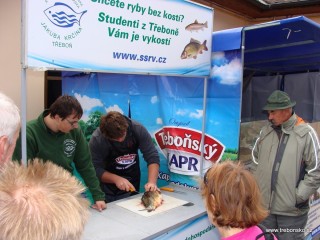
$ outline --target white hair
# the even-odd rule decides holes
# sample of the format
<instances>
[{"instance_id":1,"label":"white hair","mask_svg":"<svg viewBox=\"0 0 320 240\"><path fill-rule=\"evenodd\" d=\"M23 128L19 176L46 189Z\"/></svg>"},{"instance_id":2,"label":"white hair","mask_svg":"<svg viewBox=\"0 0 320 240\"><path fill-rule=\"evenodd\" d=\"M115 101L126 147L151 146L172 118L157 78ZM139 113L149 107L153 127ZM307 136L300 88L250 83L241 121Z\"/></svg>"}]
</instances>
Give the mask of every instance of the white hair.
<instances>
[{"instance_id":1,"label":"white hair","mask_svg":"<svg viewBox=\"0 0 320 240\"><path fill-rule=\"evenodd\" d=\"M0 92L0 137L5 136L7 136L10 144L12 144L15 140L14 138L15 134L20 126L21 119L20 116L20 112L18 108L12 99L11 99L4 94Z\"/></svg>"}]
</instances>

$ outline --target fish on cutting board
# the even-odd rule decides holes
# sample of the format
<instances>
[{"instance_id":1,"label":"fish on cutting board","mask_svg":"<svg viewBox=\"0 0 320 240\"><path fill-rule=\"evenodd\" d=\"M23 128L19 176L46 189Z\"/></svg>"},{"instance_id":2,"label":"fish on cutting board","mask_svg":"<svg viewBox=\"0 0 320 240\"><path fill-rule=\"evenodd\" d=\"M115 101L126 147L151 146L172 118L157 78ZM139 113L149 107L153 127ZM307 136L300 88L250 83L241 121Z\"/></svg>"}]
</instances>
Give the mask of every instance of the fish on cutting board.
<instances>
[{"instance_id":1,"label":"fish on cutting board","mask_svg":"<svg viewBox=\"0 0 320 240\"><path fill-rule=\"evenodd\" d=\"M141 197L141 201L143 205L146 208L143 210L147 210L149 212L153 211L163 203L163 199L160 191L156 190L158 191L148 191L144 192L143 196Z\"/></svg>"}]
</instances>

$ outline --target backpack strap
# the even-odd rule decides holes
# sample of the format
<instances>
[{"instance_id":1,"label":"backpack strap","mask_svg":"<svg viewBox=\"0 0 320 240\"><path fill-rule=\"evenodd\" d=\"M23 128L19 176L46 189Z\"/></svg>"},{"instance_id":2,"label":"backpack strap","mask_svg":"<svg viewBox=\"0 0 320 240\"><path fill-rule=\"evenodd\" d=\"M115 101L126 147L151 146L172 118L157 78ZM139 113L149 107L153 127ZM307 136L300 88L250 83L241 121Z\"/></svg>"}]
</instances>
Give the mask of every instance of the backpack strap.
<instances>
[{"instance_id":1,"label":"backpack strap","mask_svg":"<svg viewBox=\"0 0 320 240\"><path fill-rule=\"evenodd\" d=\"M265 240L273 240L275 239L273 234L271 232L267 232L266 229L266 227L264 225L260 224L258 224L257 227L259 227L261 229L262 233L256 236L256 240L261 239L263 236Z\"/></svg>"}]
</instances>

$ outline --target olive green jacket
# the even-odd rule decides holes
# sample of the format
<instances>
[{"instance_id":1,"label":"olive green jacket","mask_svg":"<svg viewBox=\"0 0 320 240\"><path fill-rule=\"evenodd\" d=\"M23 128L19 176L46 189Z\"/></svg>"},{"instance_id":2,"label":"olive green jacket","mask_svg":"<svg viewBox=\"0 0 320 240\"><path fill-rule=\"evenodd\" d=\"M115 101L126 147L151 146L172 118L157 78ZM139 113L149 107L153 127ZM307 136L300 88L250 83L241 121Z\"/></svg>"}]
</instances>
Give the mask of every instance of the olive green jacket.
<instances>
[{"instance_id":1,"label":"olive green jacket","mask_svg":"<svg viewBox=\"0 0 320 240\"><path fill-rule=\"evenodd\" d=\"M271 214L275 214L291 216L297 216L305 213L309 210L308 201L309 197L320 187L320 158L319 141L316 133L312 127L295 114L293 114L290 119L281 125L281 132L280 139L271 125L263 127L252 151L252 158L253 162L251 171L254 173L262 194L265 207L269 209ZM273 167L279 144L284 139L288 140L280 163L279 171L273 194L271 194L271 182Z\"/></svg>"}]
</instances>

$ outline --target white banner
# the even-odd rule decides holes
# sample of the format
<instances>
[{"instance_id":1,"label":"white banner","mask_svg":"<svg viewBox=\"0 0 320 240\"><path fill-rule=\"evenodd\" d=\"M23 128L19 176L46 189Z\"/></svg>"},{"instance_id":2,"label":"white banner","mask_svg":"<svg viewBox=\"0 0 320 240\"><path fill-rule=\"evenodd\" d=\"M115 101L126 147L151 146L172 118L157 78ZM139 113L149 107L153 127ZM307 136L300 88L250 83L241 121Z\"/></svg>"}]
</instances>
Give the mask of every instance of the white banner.
<instances>
[{"instance_id":1,"label":"white banner","mask_svg":"<svg viewBox=\"0 0 320 240\"><path fill-rule=\"evenodd\" d=\"M124 73L144 73L170 75L209 76L213 25L213 9L181 0L59 0L27 0L26 9L26 40L25 44L26 54L23 64L26 68L93 71Z\"/></svg>"}]
</instances>

